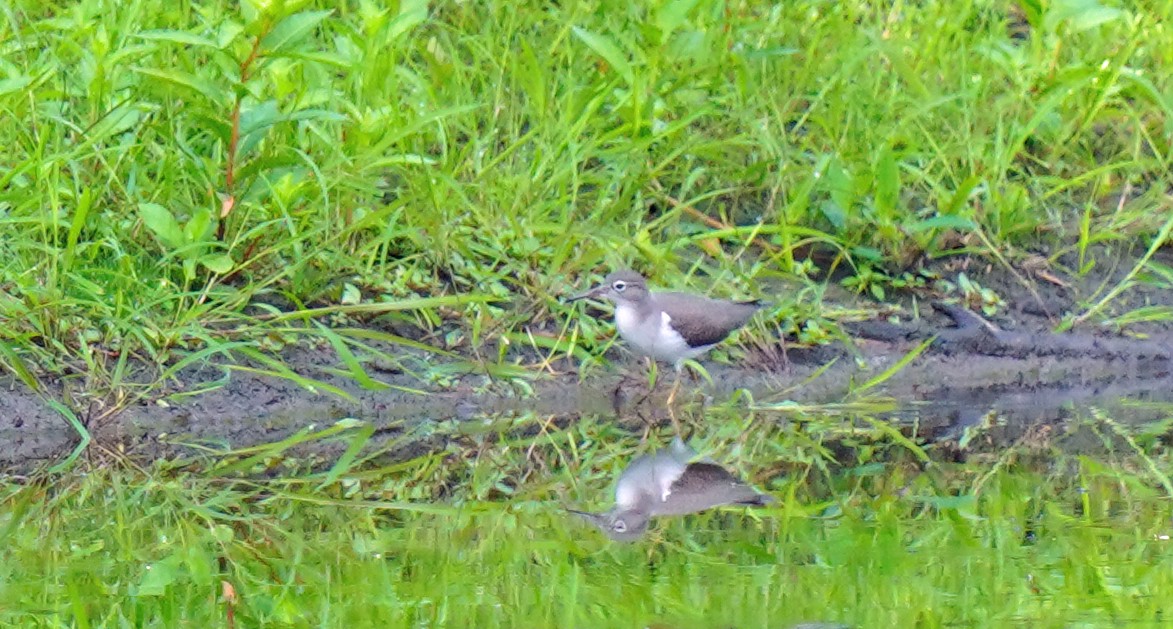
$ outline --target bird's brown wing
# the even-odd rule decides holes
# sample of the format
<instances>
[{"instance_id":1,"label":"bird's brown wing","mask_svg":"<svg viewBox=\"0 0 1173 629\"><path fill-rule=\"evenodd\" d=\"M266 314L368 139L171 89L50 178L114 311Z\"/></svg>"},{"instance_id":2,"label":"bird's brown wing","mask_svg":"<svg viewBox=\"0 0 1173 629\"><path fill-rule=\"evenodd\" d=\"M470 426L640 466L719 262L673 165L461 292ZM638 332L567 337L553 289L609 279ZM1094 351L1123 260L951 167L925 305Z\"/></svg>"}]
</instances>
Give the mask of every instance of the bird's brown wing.
<instances>
[{"instance_id":1,"label":"bird's brown wing","mask_svg":"<svg viewBox=\"0 0 1173 629\"><path fill-rule=\"evenodd\" d=\"M758 302L737 302L717 300L701 296L682 293L655 293L656 304L671 317L671 325L692 348L719 343L727 337L731 331L745 324L762 305Z\"/></svg>"},{"instance_id":2,"label":"bird's brown wing","mask_svg":"<svg viewBox=\"0 0 1173 629\"><path fill-rule=\"evenodd\" d=\"M704 462L690 463L683 474L672 484L670 493L666 499L656 503L653 515L680 515L692 513L723 505L738 504L761 506L774 500L771 496L759 493L719 465Z\"/></svg>"}]
</instances>

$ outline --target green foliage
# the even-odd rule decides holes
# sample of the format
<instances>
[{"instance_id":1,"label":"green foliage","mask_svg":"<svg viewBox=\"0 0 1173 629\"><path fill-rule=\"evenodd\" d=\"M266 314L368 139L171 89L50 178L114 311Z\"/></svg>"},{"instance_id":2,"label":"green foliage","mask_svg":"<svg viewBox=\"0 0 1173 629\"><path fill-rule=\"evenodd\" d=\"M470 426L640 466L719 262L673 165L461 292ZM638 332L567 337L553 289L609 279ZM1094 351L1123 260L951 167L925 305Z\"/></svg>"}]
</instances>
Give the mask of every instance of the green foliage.
<instances>
[{"instance_id":1,"label":"green foliage","mask_svg":"<svg viewBox=\"0 0 1173 629\"><path fill-rule=\"evenodd\" d=\"M475 433L466 424L418 428L447 437L449 449L378 469L340 462L313 472L291 462L297 449L316 439L365 444L372 433L352 419L278 444L219 455L224 465L212 471L107 467L48 483L0 484L0 622L12 626L223 625L230 612L240 626L649 626L789 626L815 620L867 627L1141 625L1158 623L1172 611L1173 575L1168 542L1168 453L1158 442L1143 446L1127 437L1131 429L1098 414L1092 426L1126 436L1143 468L1107 455L1072 456L1049 444L1025 441L959 464L936 459L925 468L918 461L933 448L854 408L834 418L799 411L801 426L782 429L775 422L740 422L718 407L710 439L694 444L780 498L778 506L762 509L736 508L656 522L645 540L616 545L562 509L606 505L614 476L640 450L605 421L586 419L564 430L532 431L546 419L524 416ZM240 472L255 474L283 458L281 479L247 480Z\"/></svg>"},{"instance_id":2,"label":"green foliage","mask_svg":"<svg viewBox=\"0 0 1173 629\"><path fill-rule=\"evenodd\" d=\"M278 351L299 342L334 350L339 372L378 390L371 361L402 368L417 353L420 378L442 384L458 369L518 380L534 373L516 347L590 363L602 329L559 303L571 280L610 266L635 263L663 284L684 285L698 272L721 278L729 292L792 276L817 300L829 271L848 269L843 285L883 301L895 290L933 291L993 313L1000 297L966 276L937 279L915 262L959 251L1005 261L1030 244L1078 254L1077 274L1096 268L1096 245L1143 241L1149 248L1124 280L1063 325L1110 312L1109 302L1138 281L1168 287L1173 273L1154 259L1173 228L1168 209L1171 34L1166 0L1113 7L1094 0L1024 1L1016 31L1006 3L979 0L927 3L675 0L576 3L270 0L179 2L160 0L18 0L3 6L0 33L0 127L0 366L33 389L46 374L79 373L86 391L123 403L148 393L131 359L158 366L157 381L172 379L186 366L217 358L327 392L332 385L284 365ZM451 434L449 449L383 468L366 450L378 437L370 426L347 420L264 446L222 454L208 474L110 467L48 483L0 484L0 619L9 626L220 626L231 609L245 626L489 625L504 617L513 626L767 625L823 618L863 627L1118 624L1168 618L1173 584L1167 558L1169 468L1159 431L1123 437L1144 464L1143 474L1115 461L1045 454L1044 471L1016 468L1013 448L987 466L950 468L943 478L910 470L930 448L883 423L805 423L803 431L753 433L729 417L713 422L716 444L743 470L781 461L794 473L769 479L783 505L762 514L721 513L664 522L643 545L615 547L563 517L561 501L602 502L614 474L634 453L604 427L530 431L528 437ZM341 454L320 472L306 472L289 450L330 439ZM57 403L80 443L56 472L78 461L92 434L77 412ZM804 342L834 339L834 324L815 315L794 324ZM1116 326L1171 316L1155 305L1112 316ZM373 318L426 331L422 341L363 325ZM828 434L852 445L853 460L835 460ZM274 469L290 473L282 480L242 480ZM830 251L826 269L804 252Z\"/></svg>"},{"instance_id":3,"label":"green foliage","mask_svg":"<svg viewBox=\"0 0 1173 629\"><path fill-rule=\"evenodd\" d=\"M157 204L151 203L141 203L139 207L139 213L144 225L149 229L172 254L182 260L185 282L193 282L196 278L196 264L202 265L212 272L226 275L234 265L232 258L226 255L210 253L209 249L214 246L213 235L212 212L202 208L194 212L187 224L181 225L170 211Z\"/></svg>"},{"instance_id":4,"label":"green foliage","mask_svg":"<svg viewBox=\"0 0 1173 629\"><path fill-rule=\"evenodd\" d=\"M83 363L95 384L117 389L125 383L102 355L167 363L181 354L239 343L270 352L279 333L250 316L250 309L321 308L467 294L483 297L449 311L427 306L399 316L450 350L479 352L486 343L521 338L544 354L584 356L599 329L551 324L572 314L559 300L570 279L623 263L645 268L662 284L682 285L699 272L752 286L786 275L811 284L848 267L847 286L878 299L934 285L907 281L919 261L961 250L1003 262L1044 234L1058 255L1075 245L1081 273L1095 267L1093 244L1142 239L1159 246L1171 152L1161 123L1171 112L1167 51L1173 49L1161 1L1117 9L1092 0L1024 3L1018 31L1005 4L977 1L880 6L873 3L665 1L642 5L610 1L524 7L501 2L331 4L312 0L187 3L82 1L14 4L0 28L14 50L0 66L0 112L19 123L0 128L9 168L0 175L0 317L11 322L0 334L31 373L59 373L63 363ZM483 361L505 370L524 358L504 349ZM996 309L997 297L971 285L965 299ZM1145 192L1123 206L1099 202L1122 189ZM811 248L832 253L830 265L804 256Z\"/></svg>"}]
</instances>

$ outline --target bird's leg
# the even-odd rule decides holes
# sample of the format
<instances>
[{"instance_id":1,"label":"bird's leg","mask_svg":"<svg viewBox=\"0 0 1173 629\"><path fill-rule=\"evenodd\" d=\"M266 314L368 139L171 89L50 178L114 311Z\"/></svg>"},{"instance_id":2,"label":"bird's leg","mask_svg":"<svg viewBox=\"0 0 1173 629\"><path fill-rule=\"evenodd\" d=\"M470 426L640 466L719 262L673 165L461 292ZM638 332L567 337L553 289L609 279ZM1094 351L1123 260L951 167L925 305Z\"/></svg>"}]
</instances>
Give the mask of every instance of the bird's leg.
<instances>
[{"instance_id":1,"label":"bird's leg","mask_svg":"<svg viewBox=\"0 0 1173 629\"><path fill-rule=\"evenodd\" d=\"M655 423L653 418L644 417L641 413L641 419L643 419L643 426L644 426L640 441L640 445L643 446L647 441L650 436Z\"/></svg>"},{"instance_id":2,"label":"bird's leg","mask_svg":"<svg viewBox=\"0 0 1173 629\"><path fill-rule=\"evenodd\" d=\"M623 391L625 387L638 385L642 386L637 378L630 368L624 368L622 373L611 394L613 410L620 415L622 410L626 406L630 399ZM631 408L639 408L650 396L651 390L648 390L631 405Z\"/></svg>"},{"instance_id":3,"label":"bird's leg","mask_svg":"<svg viewBox=\"0 0 1173 629\"><path fill-rule=\"evenodd\" d=\"M683 433L679 421L676 416L674 406L674 400L680 385L682 364L677 364L676 369L676 376L668 397L666 403L670 419L673 425L676 436L681 437Z\"/></svg>"},{"instance_id":4,"label":"bird's leg","mask_svg":"<svg viewBox=\"0 0 1173 629\"><path fill-rule=\"evenodd\" d=\"M651 358L645 358L648 366L649 381L647 391L635 404L636 407L642 406L652 395L654 392L659 380L655 360Z\"/></svg>"}]
</instances>

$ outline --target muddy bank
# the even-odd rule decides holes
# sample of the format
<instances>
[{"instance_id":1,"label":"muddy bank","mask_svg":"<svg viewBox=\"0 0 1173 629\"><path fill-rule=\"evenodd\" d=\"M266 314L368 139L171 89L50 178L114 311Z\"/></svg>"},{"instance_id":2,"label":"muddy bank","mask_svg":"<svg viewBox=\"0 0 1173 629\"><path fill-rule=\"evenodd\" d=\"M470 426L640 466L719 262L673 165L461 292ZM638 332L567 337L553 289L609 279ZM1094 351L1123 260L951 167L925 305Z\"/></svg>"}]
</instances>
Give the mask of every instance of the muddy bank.
<instances>
[{"instance_id":1,"label":"muddy bank","mask_svg":"<svg viewBox=\"0 0 1173 629\"><path fill-rule=\"evenodd\" d=\"M358 418L377 427L370 447L390 447L419 424L449 420L487 422L498 416L524 413L570 421L585 414L609 416L638 430L646 422L667 421L663 403L671 382L664 383L649 395L638 379L613 371L581 382L573 375L534 382L532 396L499 389L483 392L462 389L415 394L394 390L368 391L341 377L329 382L354 398L349 400L332 393L313 393L287 380L236 372L223 387L183 401L152 401L130 406L108 420L91 425L97 445L147 458L185 456L278 441L312 425L322 429L343 418ZM1114 359L1043 356L1030 359L930 351L863 396L897 399L892 418L916 425L920 438L953 440L992 412L998 414L1001 438L1012 441L1040 423L1057 424L1074 417L1085 417L1088 406L1100 406L1119 421L1147 422L1161 416L1162 411L1123 407L1122 400L1173 403L1173 376L1168 359ZM763 373L742 367L711 366L712 385L687 381L678 399L683 415L703 413L703 402L719 403L739 389L748 390L759 408L787 400L800 404L834 403L860 398L852 393L860 384L898 362L914 344L861 342L862 362L842 351L827 368L827 350L793 353L787 370ZM11 388L5 399L20 410L0 421L0 439L9 446L0 451L0 467L24 470L68 453L78 439L63 419L38 398ZM761 415L787 422L791 414L757 410ZM402 455L418 453L419 443L402 444ZM466 376L462 382L484 384L484 376ZM309 353L295 360L308 370ZM418 384L404 377L402 386Z\"/></svg>"},{"instance_id":2,"label":"muddy bank","mask_svg":"<svg viewBox=\"0 0 1173 629\"><path fill-rule=\"evenodd\" d=\"M929 299L912 291L894 296L905 304L903 315L842 324L851 342L809 348L789 347L782 362L778 348L751 349L742 365L707 365L713 383L686 381L680 413L702 414L704 404L726 402L735 390L748 390L759 408L786 401L802 404L836 403L858 398L859 386L890 368L921 343L931 341L925 352L895 375L862 395L897 400L893 419L914 425L920 439L955 439L993 412L1000 417L993 433L1009 442L1042 423L1054 424L1085 415L1088 406L1102 407L1119 421L1148 421L1162 416L1160 408L1119 405L1125 400L1173 403L1173 324L1156 319L1123 329L1083 324L1064 334L1051 333L1061 313L1080 311L1084 298L1121 274L1126 265L1079 282L1021 284L1019 278L991 267L948 269L943 261L939 274L964 272L984 286L996 286L1006 304L994 317L983 317L959 303ZM296 349L284 355L291 367L345 393L312 392L286 379L261 376L226 365L205 365L182 375L185 384L103 416L86 409L74 409L96 438L94 449L150 458L196 455L282 440L311 425L324 428L345 417L372 423L377 430L371 446L405 454L428 447L425 442L402 440L415 427L445 420L485 422L502 415L525 414L567 421L585 415L601 415L634 426L666 419L663 403L670 381L644 398L642 365L621 351L614 352L614 369L595 369L582 381L568 362L553 365L557 376L537 376L530 391L477 374L454 377L447 387L414 394L421 382L405 374L378 374L390 388L375 392L327 371L339 363L329 350ZM17 383L4 380L0 398L0 469L27 470L64 456L78 440L76 433L43 399ZM1144 306L1173 306L1170 291L1141 285L1112 302L1111 315ZM786 421L788 413L760 410L761 415ZM222 386L191 396L207 383L227 380ZM50 384L46 395L63 400L61 389Z\"/></svg>"}]
</instances>

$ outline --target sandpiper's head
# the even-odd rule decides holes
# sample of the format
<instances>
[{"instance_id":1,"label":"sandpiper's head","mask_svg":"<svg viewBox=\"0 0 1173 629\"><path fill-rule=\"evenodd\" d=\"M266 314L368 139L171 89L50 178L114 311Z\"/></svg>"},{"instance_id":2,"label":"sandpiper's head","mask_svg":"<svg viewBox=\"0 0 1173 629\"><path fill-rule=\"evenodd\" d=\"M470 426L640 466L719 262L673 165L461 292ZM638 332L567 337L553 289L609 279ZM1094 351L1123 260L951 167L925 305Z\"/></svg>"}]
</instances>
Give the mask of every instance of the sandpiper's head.
<instances>
[{"instance_id":1,"label":"sandpiper's head","mask_svg":"<svg viewBox=\"0 0 1173 629\"><path fill-rule=\"evenodd\" d=\"M648 528L650 518L646 512L634 510L620 511L614 510L599 514L573 510L569 511L591 522L613 540L623 542L631 542L640 538Z\"/></svg>"},{"instance_id":2,"label":"sandpiper's head","mask_svg":"<svg viewBox=\"0 0 1173 629\"><path fill-rule=\"evenodd\" d=\"M645 279L637 272L630 270L621 270L609 274L601 284L584 293L571 297L570 302L588 298L599 298L608 299L616 303L629 302L633 303L641 301L647 297L648 291Z\"/></svg>"}]
</instances>

